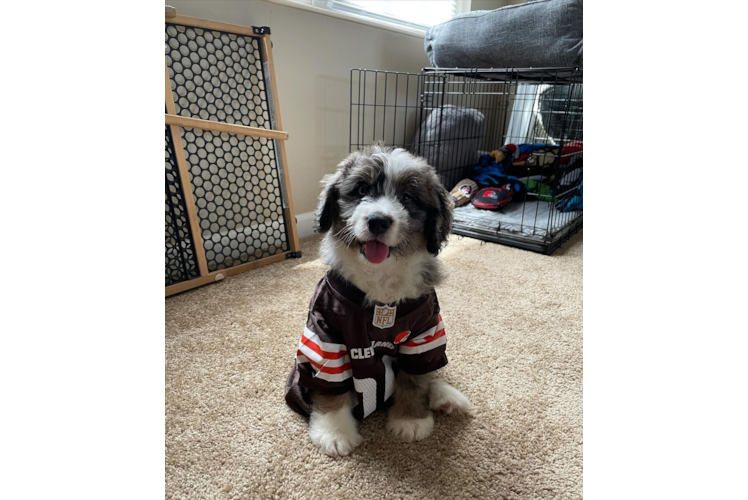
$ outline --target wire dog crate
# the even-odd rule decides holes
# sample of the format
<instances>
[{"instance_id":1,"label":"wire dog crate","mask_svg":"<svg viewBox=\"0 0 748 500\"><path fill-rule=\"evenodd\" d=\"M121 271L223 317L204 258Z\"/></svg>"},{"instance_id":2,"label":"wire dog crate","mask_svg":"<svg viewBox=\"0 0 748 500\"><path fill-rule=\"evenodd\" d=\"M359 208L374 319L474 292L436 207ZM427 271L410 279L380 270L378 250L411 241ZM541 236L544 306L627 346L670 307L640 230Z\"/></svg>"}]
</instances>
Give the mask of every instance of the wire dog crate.
<instances>
[{"instance_id":1,"label":"wire dog crate","mask_svg":"<svg viewBox=\"0 0 748 500\"><path fill-rule=\"evenodd\" d=\"M420 74L358 69L351 70L350 132L349 149L353 151L380 141L389 146L402 147L426 159L436 170L445 188L450 191L458 182L487 172L500 174L482 178L478 188L488 187L504 180L517 183L518 188L511 201L499 210L482 210L469 203L454 209L453 233L550 254L582 226L582 179L583 101L582 70L576 68L489 69L458 69L426 68ZM502 150L514 156L497 156Z\"/></svg>"}]
</instances>

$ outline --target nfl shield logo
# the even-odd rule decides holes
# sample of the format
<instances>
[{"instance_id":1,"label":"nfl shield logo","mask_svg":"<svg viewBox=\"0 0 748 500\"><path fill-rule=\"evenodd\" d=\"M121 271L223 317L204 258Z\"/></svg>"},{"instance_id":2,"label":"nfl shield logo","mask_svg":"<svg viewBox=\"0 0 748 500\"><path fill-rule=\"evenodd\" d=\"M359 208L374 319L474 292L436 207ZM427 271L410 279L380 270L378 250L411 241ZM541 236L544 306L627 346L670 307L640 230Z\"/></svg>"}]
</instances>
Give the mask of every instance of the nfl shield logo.
<instances>
[{"instance_id":1,"label":"nfl shield logo","mask_svg":"<svg viewBox=\"0 0 748 500\"><path fill-rule=\"evenodd\" d=\"M391 327L395 324L396 312L397 307L383 306L375 306L374 314L373 319L373 325L381 329L386 329Z\"/></svg>"}]
</instances>

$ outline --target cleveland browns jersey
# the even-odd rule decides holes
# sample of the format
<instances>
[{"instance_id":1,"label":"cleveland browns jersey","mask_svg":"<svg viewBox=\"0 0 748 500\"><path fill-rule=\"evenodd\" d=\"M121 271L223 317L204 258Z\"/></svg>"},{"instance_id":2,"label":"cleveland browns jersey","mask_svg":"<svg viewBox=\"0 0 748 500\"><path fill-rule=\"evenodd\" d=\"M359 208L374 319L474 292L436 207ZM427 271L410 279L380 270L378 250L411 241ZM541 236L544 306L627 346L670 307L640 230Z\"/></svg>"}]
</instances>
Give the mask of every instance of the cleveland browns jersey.
<instances>
[{"instance_id":1,"label":"cleveland browns jersey","mask_svg":"<svg viewBox=\"0 0 748 500\"><path fill-rule=\"evenodd\" d=\"M326 394L342 394L348 391L355 391L359 402L352 412L360 420L377 409L385 406L393 394L395 377L398 369L413 374L425 374L447 365L446 338L436 293L433 289L417 299L403 301L391 306L385 305L364 306L364 293L333 271L329 271L318 284L311 302L307 321L285 389L286 400L290 407L303 415L310 416L312 409L310 390Z\"/></svg>"}]
</instances>

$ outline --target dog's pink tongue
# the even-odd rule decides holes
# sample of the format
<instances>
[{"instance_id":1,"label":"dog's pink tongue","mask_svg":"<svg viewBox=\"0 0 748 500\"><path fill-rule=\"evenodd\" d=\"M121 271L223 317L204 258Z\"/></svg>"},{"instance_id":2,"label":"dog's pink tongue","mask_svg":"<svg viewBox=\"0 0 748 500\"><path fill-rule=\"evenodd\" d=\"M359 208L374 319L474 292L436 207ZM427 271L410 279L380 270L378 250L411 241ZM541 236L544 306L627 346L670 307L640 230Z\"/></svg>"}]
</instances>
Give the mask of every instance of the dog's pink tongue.
<instances>
[{"instance_id":1,"label":"dog's pink tongue","mask_svg":"<svg viewBox=\"0 0 748 500\"><path fill-rule=\"evenodd\" d=\"M363 248L365 257L371 262L377 264L383 262L387 257L389 253L389 247L386 245L378 241L373 240L364 243Z\"/></svg>"}]
</instances>

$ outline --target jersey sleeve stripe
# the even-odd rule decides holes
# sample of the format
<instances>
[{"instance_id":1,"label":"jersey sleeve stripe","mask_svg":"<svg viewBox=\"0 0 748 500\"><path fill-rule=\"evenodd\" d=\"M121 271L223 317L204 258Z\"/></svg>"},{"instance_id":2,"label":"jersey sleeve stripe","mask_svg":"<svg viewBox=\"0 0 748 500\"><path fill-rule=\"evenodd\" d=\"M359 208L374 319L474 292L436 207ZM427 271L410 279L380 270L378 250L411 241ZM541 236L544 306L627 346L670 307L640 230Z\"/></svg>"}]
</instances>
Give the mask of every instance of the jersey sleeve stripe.
<instances>
[{"instance_id":1,"label":"jersey sleeve stripe","mask_svg":"<svg viewBox=\"0 0 748 500\"><path fill-rule=\"evenodd\" d=\"M352 377L352 372L350 364L337 368L332 368L322 367L318 370L315 370L314 377L322 379L331 382L342 382ZM304 356L299 352L297 352L297 362L302 363L308 363L314 367L316 364Z\"/></svg>"},{"instance_id":2,"label":"jersey sleeve stripe","mask_svg":"<svg viewBox=\"0 0 748 500\"><path fill-rule=\"evenodd\" d=\"M420 337L411 341L401 344L401 346L414 347L432 342L437 339L445 335L445 329L441 323L439 324L442 325L442 328L432 335L424 337Z\"/></svg>"},{"instance_id":3,"label":"jersey sleeve stripe","mask_svg":"<svg viewBox=\"0 0 748 500\"><path fill-rule=\"evenodd\" d=\"M422 340L423 338L431 336L434 332L438 332L439 330L444 328L444 324L441 318L441 315L439 315L438 320L439 321L437 325L427 330L415 337L409 340L414 341Z\"/></svg>"},{"instance_id":4,"label":"jersey sleeve stripe","mask_svg":"<svg viewBox=\"0 0 748 500\"><path fill-rule=\"evenodd\" d=\"M447 339L445 335L443 335L430 342L412 347L408 346L404 344L400 346L399 350L399 354L407 355L411 355L418 354L429 351L446 344Z\"/></svg>"},{"instance_id":5,"label":"jersey sleeve stripe","mask_svg":"<svg viewBox=\"0 0 748 500\"><path fill-rule=\"evenodd\" d=\"M351 364L348 362L339 366L328 366L325 364L320 364L305 356L301 351L297 351L297 359L301 362L308 362L319 371L332 374L341 373L351 369Z\"/></svg>"},{"instance_id":6,"label":"jersey sleeve stripe","mask_svg":"<svg viewBox=\"0 0 748 500\"><path fill-rule=\"evenodd\" d=\"M320 364L331 367L337 367L350 362L349 356L345 352L346 355L340 358L334 359L325 358L309 347L309 345L305 345L300 342L298 348L299 351L307 358Z\"/></svg>"},{"instance_id":7,"label":"jersey sleeve stripe","mask_svg":"<svg viewBox=\"0 0 748 500\"><path fill-rule=\"evenodd\" d=\"M307 327L305 327L301 340L301 344L305 345L322 357L328 359L336 359L341 358L347 355L347 350L344 344L327 343L320 340L319 336Z\"/></svg>"}]
</instances>

